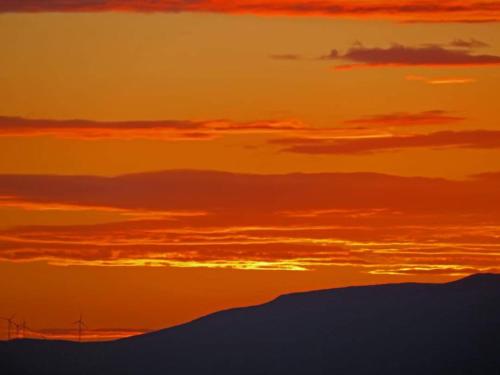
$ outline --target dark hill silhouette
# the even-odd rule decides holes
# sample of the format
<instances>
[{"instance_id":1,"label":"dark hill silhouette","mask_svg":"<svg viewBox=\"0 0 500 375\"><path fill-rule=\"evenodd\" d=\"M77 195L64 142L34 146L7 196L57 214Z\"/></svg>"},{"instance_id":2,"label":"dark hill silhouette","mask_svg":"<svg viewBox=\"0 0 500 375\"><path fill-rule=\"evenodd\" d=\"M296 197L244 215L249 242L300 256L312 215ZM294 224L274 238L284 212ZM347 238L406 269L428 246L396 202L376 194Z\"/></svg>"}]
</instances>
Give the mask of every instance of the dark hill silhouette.
<instances>
[{"instance_id":1,"label":"dark hill silhouette","mask_svg":"<svg viewBox=\"0 0 500 375\"><path fill-rule=\"evenodd\" d=\"M411 283L342 288L284 295L266 304L217 312L183 325L147 334L105 343L77 343L58 341L18 340L0 343L0 373L13 374L163 374L187 375L196 374L231 375L304 374L310 375L325 374L406 374L500 374L500 274L479 274L445 284L425 284Z\"/></svg>"}]
</instances>

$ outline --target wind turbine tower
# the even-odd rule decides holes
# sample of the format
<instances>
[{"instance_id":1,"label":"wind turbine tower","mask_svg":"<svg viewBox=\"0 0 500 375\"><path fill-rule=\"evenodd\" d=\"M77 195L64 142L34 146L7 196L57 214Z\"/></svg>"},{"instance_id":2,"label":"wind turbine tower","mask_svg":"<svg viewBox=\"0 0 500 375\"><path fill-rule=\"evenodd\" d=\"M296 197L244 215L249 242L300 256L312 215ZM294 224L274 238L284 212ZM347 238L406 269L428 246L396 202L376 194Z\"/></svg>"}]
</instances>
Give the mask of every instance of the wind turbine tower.
<instances>
[{"instance_id":1,"label":"wind turbine tower","mask_svg":"<svg viewBox=\"0 0 500 375\"><path fill-rule=\"evenodd\" d=\"M15 322L14 320L15 314L11 315L13 316L7 318L3 317L1 319L6 321L7 323L7 340L9 340L11 339L13 326L17 324Z\"/></svg>"},{"instance_id":2,"label":"wind turbine tower","mask_svg":"<svg viewBox=\"0 0 500 375\"><path fill-rule=\"evenodd\" d=\"M72 323L75 324L78 326L78 341L81 342L81 340L83 328L87 328L86 324L85 323L82 318L82 314L80 314L80 319Z\"/></svg>"}]
</instances>

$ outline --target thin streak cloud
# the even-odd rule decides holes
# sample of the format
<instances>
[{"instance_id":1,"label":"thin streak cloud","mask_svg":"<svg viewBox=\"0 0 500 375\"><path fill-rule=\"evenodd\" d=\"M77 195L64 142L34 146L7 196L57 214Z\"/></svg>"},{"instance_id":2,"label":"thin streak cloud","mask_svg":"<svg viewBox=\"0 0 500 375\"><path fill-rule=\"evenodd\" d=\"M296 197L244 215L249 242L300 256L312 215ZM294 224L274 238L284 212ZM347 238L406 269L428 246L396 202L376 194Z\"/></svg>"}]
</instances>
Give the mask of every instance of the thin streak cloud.
<instances>
[{"instance_id":1,"label":"thin streak cloud","mask_svg":"<svg viewBox=\"0 0 500 375\"><path fill-rule=\"evenodd\" d=\"M290 132L305 130L306 126L296 121L273 121L235 122L224 120L198 121L165 120L159 121L107 121L73 120L34 119L15 117L0 117L0 137L52 136L60 138L66 138L87 140L98 139L153 139L174 141L179 140L208 140L231 134L266 134Z\"/></svg>"},{"instance_id":2,"label":"thin streak cloud","mask_svg":"<svg viewBox=\"0 0 500 375\"><path fill-rule=\"evenodd\" d=\"M194 0L147 0L143 1L137 0L116 1L110 0L94 1L90 0L82 1L67 1L49 0L45 1L31 0L4 0L0 5L0 12L139 12L143 13L160 12L176 13L181 12L206 12L236 14L307 16L358 19L385 19L409 22L494 22L500 19L500 3L496 1L481 1L468 0L459 2L450 0L433 3L417 0L384 1L376 0L362 1L328 0L317 2L298 0L266 0L262 1L248 0Z\"/></svg>"},{"instance_id":3,"label":"thin streak cloud","mask_svg":"<svg viewBox=\"0 0 500 375\"><path fill-rule=\"evenodd\" d=\"M334 49L328 54L321 57L322 60L346 62L347 63L334 66L336 70L348 70L356 68L397 67L413 66L426 67L491 67L500 65L500 56L489 54L476 54L467 49L458 48L449 48L436 44L417 46L407 46L400 44L394 44L388 47L367 47L358 44L350 48L346 52L342 53Z\"/></svg>"},{"instance_id":4,"label":"thin streak cloud","mask_svg":"<svg viewBox=\"0 0 500 375\"><path fill-rule=\"evenodd\" d=\"M366 154L388 151L398 151L410 149L480 149L488 150L500 149L500 131L490 130L471 130L469 131L443 131L425 134L408 134L370 137L351 139L320 139L304 138L274 139L270 143L281 145L281 152L287 152L307 154L343 154L347 155Z\"/></svg>"}]
</instances>

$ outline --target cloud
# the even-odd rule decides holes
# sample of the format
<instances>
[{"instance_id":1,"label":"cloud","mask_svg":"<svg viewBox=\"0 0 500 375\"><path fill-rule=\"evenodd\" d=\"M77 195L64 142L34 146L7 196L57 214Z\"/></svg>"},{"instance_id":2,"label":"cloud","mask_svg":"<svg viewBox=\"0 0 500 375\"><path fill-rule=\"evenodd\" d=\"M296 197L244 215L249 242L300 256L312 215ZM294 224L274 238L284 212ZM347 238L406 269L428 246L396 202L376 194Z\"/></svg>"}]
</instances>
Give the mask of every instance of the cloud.
<instances>
[{"instance_id":1,"label":"cloud","mask_svg":"<svg viewBox=\"0 0 500 375\"><path fill-rule=\"evenodd\" d=\"M484 173L473 175L472 177L476 178L481 181L494 182L500 182L500 172L486 172L488 173Z\"/></svg>"},{"instance_id":2,"label":"cloud","mask_svg":"<svg viewBox=\"0 0 500 375\"><path fill-rule=\"evenodd\" d=\"M394 44L386 48L373 48L356 45L349 49L344 54L334 49L327 55L320 58L323 60L348 61L348 64L338 65L334 69L343 70L356 68L383 67L419 66L428 67L452 67L475 66L496 66L500 65L500 56L484 54L474 54L467 50L461 49L450 49L439 45L407 46L399 44Z\"/></svg>"},{"instance_id":3,"label":"cloud","mask_svg":"<svg viewBox=\"0 0 500 375\"><path fill-rule=\"evenodd\" d=\"M437 125L448 124L464 120L464 117L453 116L442 110L429 110L431 111L426 111L415 113L400 112L387 114L368 116L360 118L344 121L345 124L357 125L382 126L386 127L397 126Z\"/></svg>"},{"instance_id":4,"label":"cloud","mask_svg":"<svg viewBox=\"0 0 500 375\"><path fill-rule=\"evenodd\" d=\"M121 208L101 205L95 206L90 205L68 204L63 204L55 202L44 202L24 201L12 196L0 196L0 208L13 208L25 211L50 211L55 212L59 211L70 212L86 212L90 211L97 212L114 213L119 215L123 219L151 219L170 218L188 216L202 216L206 212L196 211L181 211L159 210L145 210L134 208Z\"/></svg>"},{"instance_id":5,"label":"cloud","mask_svg":"<svg viewBox=\"0 0 500 375\"><path fill-rule=\"evenodd\" d=\"M281 151L308 154L362 154L393 150L399 150L420 148L431 149L447 149L451 148L470 149L500 149L500 131L490 130L472 130L470 131L443 131L426 134L394 135L348 139L324 139L302 138L293 138L275 139L270 141L271 143L278 144L284 147Z\"/></svg>"},{"instance_id":6,"label":"cloud","mask_svg":"<svg viewBox=\"0 0 500 375\"><path fill-rule=\"evenodd\" d=\"M405 273L438 272L453 274L499 269L500 263L499 229L497 224L500 217L499 178L495 174L481 175L462 181L431 178L403 177L369 173L336 173L269 175L237 174L208 171L167 171L110 177L86 176L0 175L0 194L33 203L34 207L74 205L85 207L111 207L119 209L203 211L204 215L137 220L95 225L53 225L10 228L0 231L0 259L13 262L41 260L57 265L201 267L264 270L303 271L326 267L356 267L369 273Z\"/></svg>"},{"instance_id":7,"label":"cloud","mask_svg":"<svg viewBox=\"0 0 500 375\"><path fill-rule=\"evenodd\" d=\"M432 179L413 179L384 175L365 173L344 174L340 173L265 175L241 174L211 171L183 170L123 175L114 177L47 175L0 175L0 196L40 205L52 205L56 204L108 209L113 208L117 209L186 212L218 213L245 212L254 214L286 211L342 209L418 209L433 208L438 204L441 210L449 200L436 201L433 197L448 189L463 192L458 186L470 186ZM479 208L477 198L469 209ZM417 194L422 202L414 202L413 194Z\"/></svg>"},{"instance_id":8,"label":"cloud","mask_svg":"<svg viewBox=\"0 0 500 375\"><path fill-rule=\"evenodd\" d=\"M414 75L408 75L404 78L409 81L418 81L423 82L427 84L434 85L440 85L461 84L467 84L476 82L476 78L464 77L436 77L436 78Z\"/></svg>"},{"instance_id":9,"label":"cloud","mask_svg":"<svg viewBox=\"0 0 500 375\"><path fill-rule=\"evenodd\" d=\"M465 39L457 39L453 40L450 44L450 46L455 47L471 49L478 48L489 47L490 45L486 43L473 38L471 38L467 40Z\"/></svg>"},{"instance_id":10,"label":"cloud","mask_svg":"<svg viewBox=\"0 0 500 375\"><path fill-rule=\"evenodd\" d=\"M373 215L370 220L378 224L374 228L361 220L339 228L331 217L332 224L320 226L304 225L297 227L284 225L280 227L256 223L252 226L235 225L228 227L212 222L208 227L172 227L168 222L154 222L144 223L135 229L129 225L117 224L113 226L24 228L1 233L0 240L0 259L13 262L42 260L54 265L123 266L230 268L244 270L306 271L326 267L355 267L369 273L406 273L442 270L449 274L458 274L473 267L477 271L485 271L499 268L500 250L496 239L500 233L492 224L473 222L478 217L470 217L468 224L452 225L440 215L424 225L416 225L412 216L390 213ZM397 216L397 220L384 225L385 217Z\"/></svg>"},{"instance_id":11,"label":"cloud","mask_svg":"<svg viewBox=\"0 0 500 375\"><path fill-rule=\"evenodd\" d=\"M304 125L296 121L273 121L235 122L223 120L203 121L183 121L175 120L153 121L101 121L79 120L32 119L17 117L0 117L0 137L51 136L62 138L69 138L89 140L96 139L136 139L179 140L208 140L231 134L263 134L282 133L306 130Z\"/></svg>"},{"instance_id":12,"label":"cloud","mask_svg":"<svg viewBox=\"0 0 500 375\"><path fill-rule=\"evenodd\" d=\"M47 136L66 139L91 140L108 139L128 140L139 139L146 139L166 141L205 141L233 135L249 135L249 134L290 136L341 137L374 134L373 130L349 127L343 127L315 128L296 120L266 120L250 122L237 122L225 120L202 121L176 120L152 121L141 120L137 121L107 121L73 120L35 119L16 117L0 117L0 137L24 137Z\"/></svg>"},{"instance_id":13,"label":"cloud","mask_svg":"<svg viewBox=\"0 0 500 375\"><path fill-rule=\"evenodd\" d=\"M130 12L204 12L269 15L315 16L357 19L387 19L401 21L420 22L488 22L500 20L500 3L496 1L476 1L472 0L460 1L448 0L433 3L425 1L412 0L386 1L375 0L361 1L334 0L316 1L294 0L236 0L232 1L224 0L128 0L124 1L104 0L63 1L57 0L5 0L0 3L0 12L102 12L107 11Z\"/></svg>"},{"instance_id":14,"label":"cloud","mask_svg":"<svg viewBox=\"0 0 500 375\"><path fill-rule=\"evenodd\" d=\"M103 121L81 120L32 119L17 117L0 117L0 137L27 137L48 136L62 139L95 140L109 139L124 140L145 139L165 141L207 141L234 135L256 135L279 136L283 138L325 138L329 139L367 137L387 135L386 131L381 133L383 126L442 124L457 122L464 118L453 116L442 110L433 110L416 113L396 113L349 120L344 123L350 126L313 127L296 120L268 120L249 122L237 122L224 120L202 121L180 121L176 120L154 121L141 120L137 121ZM381 125L376 127L366 125Z\"/></svg>"},{"instance_id":15,"label":"cloud","mask_svg":"<svg viewBox=\"0 0 500 375\"><path fill-rule=\"evenodd\" d=\"M298 54L274 54L269 56L272 57L270 58L277 60L295 61L303 59L302 58L302 56Z\"/></svg>"}]
</instances>

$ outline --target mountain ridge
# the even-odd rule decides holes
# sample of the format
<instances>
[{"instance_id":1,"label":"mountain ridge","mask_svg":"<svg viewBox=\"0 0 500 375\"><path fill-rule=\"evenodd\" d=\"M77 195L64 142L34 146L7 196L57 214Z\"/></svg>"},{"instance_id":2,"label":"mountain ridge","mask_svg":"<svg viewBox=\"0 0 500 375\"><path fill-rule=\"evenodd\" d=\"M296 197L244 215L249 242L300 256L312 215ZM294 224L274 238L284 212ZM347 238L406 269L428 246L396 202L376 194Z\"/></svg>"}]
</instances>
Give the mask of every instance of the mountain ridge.
<instances>
[{"instance_id":1,"label":"mountain ridge","mask_svg":"<svg viewBox=\"0 0 500 375\"><path fill-rule=\"evenodd\" d=\"M7 354L9 373L64 374L201 374L315 374L438 374L449 373L460 374L477 373L500 374L500 360L497 354L500 349L500 274L479 274L442 284L426 283L405 283L347 287L285 294L261 305L223 310L177 326L142 335L105 343L78 343L47 341L13 341L0 345L0 354Z\"/></svg>"}]
</instances>

